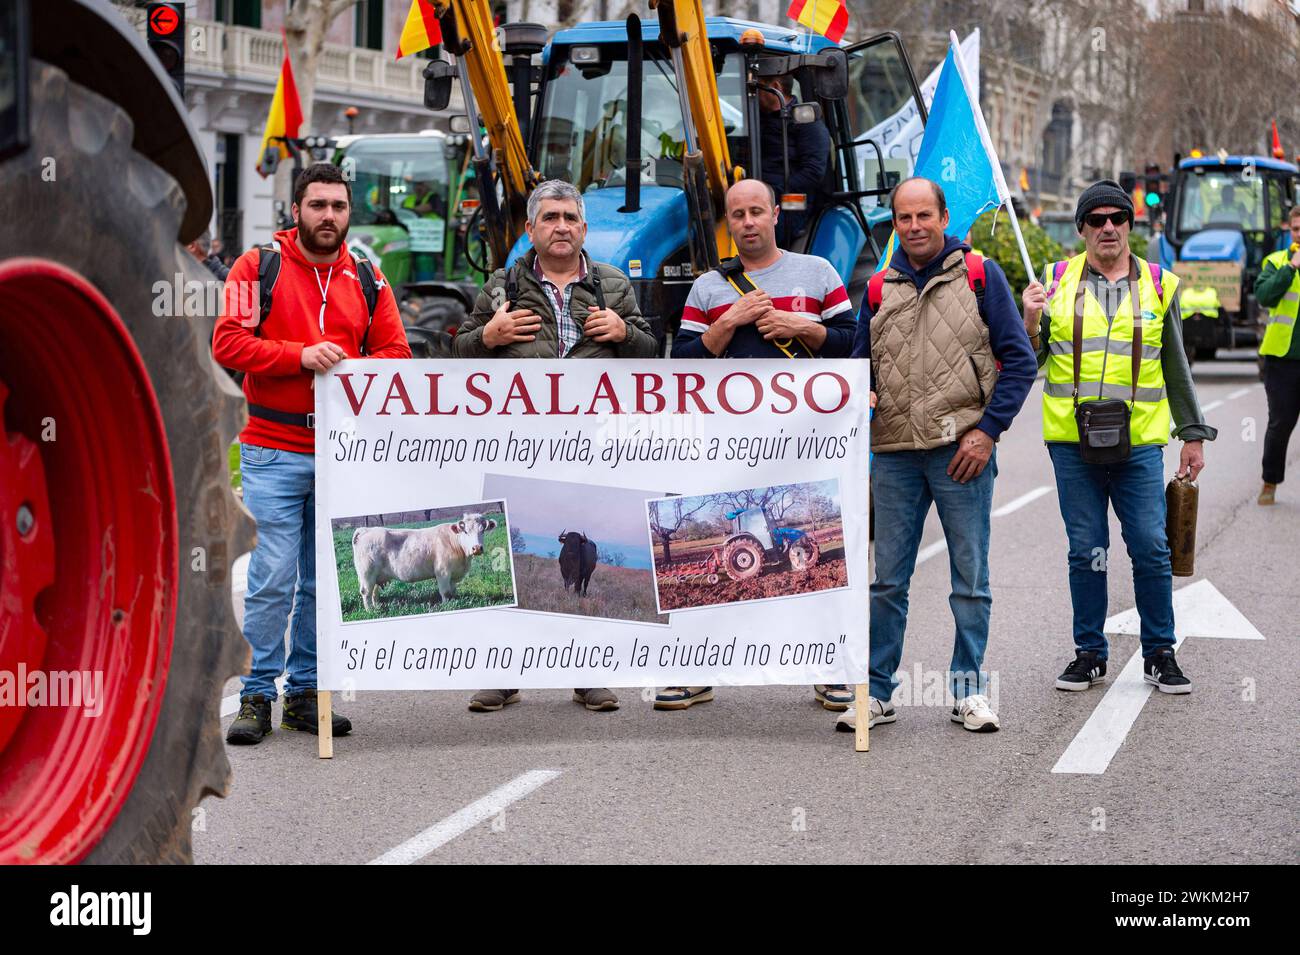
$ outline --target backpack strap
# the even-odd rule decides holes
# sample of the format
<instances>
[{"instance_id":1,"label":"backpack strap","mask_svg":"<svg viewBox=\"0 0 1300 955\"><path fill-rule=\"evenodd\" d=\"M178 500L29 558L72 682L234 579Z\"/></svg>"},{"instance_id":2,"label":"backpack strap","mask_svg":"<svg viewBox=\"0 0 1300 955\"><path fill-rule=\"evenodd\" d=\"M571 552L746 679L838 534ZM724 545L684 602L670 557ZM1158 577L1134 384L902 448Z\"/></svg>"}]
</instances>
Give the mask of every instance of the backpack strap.
<instances>
[{"instance_id":1,"label":"backpack strap","mask_svg":"<svg viewBox=\"0 0 1300 955\"><path fill-rule=\"evenodd\" d=\"M353 255L352 259L356 268L356 272L367 307L368 315L366 327L360 346L360 351L363 355L367 353L368 336L373 320L378 301L381 285L376 275L373 264L369 259Z\"/></svg>"},{"instance_id":2,"label":"backpack strap","mask_svg":"<svg viewBox=\"0 0 1300 955\"><path fill-rule=\"evenodd\" d=\"M1057 290L1064 275L1069 265L1069 261L1058 261L1050 265L1045 273L1045 277L1050 277L1047 287L1047 299L1050 300Z\"/></svg>"},{"instance_id":3,"label":"backpack strap","mask_svg":"<svg viewBox=\"0 0 1300 955\"><path fill-rule=\"evenodd\" d=\"M967 281L976 298L978 311L987 326L988 322L984 306L986 286L985 269L985 259L982 255L972 252L967 252L964 257L967 268Z\"/></svg>"},{"instance_id":4,"label":"backpack strap","mask_svg":"<svg viewBox=\"0 0 1300 955\"><path fill-rule=\"evenodd\" d=\"M1155 290L1158 299L1163 303L1164 298L1162 282L1162 271L1161 266L1155 263L1147 262Z\"/></svg>"},{"instance_id":5,"label":"backpack strap","mask_svg":"<svg viewBox=\"0 0 1300 955\"><path fill-rule=\"evenodd\" d=\"M606 309L606 301L603 289L603 285L595 262L590 263L589 277L592 282L593 292L597 308L604 310Z\"/></svg>"},{"instance_id":6,"label":"backpack strap","mask_svg":"<svg viewBox=\"0 0 1300 955\"><path fill-rule=\"evenodd\" d=\"M518 276L524 258L520 257L505 273L505 287L506 301L510 307L512 311L518 302L519 292Z\"/></svg>"},{"instance_id":7,"label":"backpack strap","mask_svg":"<svg viewBox=\"0 0 1300 955\"><path fill-rule=\"evenodd\" d=\"M872 274L869 280L867 298L873 316L879 308L883 297L883 287L886 275L887 269L883 269Z\"/></svg>"},{"instance_id":8,"label":"backpack strap","mask_svg":"<svg viewBox=\"0 0 1300 955\"><path fill-rule=\"evenodd\" d=\"M757 287L748 276L744 269L743 263L738 255L721 261L717 269L724 279L736 289L739 294L744 295L757 289Z\"/></svg>"},{"instance_id":9,"label":"backpack strap","mask_svg":"<svg viewBox=\"0 0 1300 955\"><path fill-rule=\"evenodd\" d=\"M258 267L259 304L260 308L258 326L267 319L272 308L274 288L279 276L282 261L279 240L259 246ZM258 333L255 327L254 334Z\"/></svg>"}]
</instances>

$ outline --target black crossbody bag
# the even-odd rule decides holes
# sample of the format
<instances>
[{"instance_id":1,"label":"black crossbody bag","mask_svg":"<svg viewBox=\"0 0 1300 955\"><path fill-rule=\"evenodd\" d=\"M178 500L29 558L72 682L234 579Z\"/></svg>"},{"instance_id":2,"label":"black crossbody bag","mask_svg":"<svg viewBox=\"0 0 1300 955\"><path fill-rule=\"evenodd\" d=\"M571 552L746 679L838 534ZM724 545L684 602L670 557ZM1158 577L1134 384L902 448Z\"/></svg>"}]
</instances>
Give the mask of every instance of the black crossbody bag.
<instances>
[{"instance_id":1,"label":"black crossbody bag","mask_svg":"<svg viewBox=\"0 0 1300 955\"><path fill-rule=\"evenodd\" d=\"M1079 434L1080 455L1084 463L1104 465L1123 463L1131 456L1131 436L1130 423L1139 380L1142 342L1142 316L1137 288L1137 262L1131 259L1129 287L1133 316L1132 351L1132 402L1126 403L1120 399L1104 397L1104 358L1102 380L1098 382L1099 399L1079 404L1082 351L1082 337L1086 284L1081 278L1076 296L1072 346L1073 356L1073 391L1074 411Z\"/></svg>"}]
</instances>

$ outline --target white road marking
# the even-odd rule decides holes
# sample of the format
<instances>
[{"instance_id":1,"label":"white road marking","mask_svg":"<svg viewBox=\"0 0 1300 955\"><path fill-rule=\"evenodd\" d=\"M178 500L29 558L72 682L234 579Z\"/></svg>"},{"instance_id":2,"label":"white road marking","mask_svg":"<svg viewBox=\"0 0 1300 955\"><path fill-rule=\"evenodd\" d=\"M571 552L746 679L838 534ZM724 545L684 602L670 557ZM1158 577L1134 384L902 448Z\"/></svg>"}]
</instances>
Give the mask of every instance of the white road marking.
<instances>
[{"instance_id":1,"label":"white road marking","mask_svg":"<svg viewBox=\"0 0 1300 955\"><path fill-rule=\"evenodd\" d=\"M532 770L521 775L472 803L370 862L371 865L403 865L417 862L435 850L497 814L511 804L523 798L561 774L559 770Z\"/></svg>"},{"instance_id":2,"label":"white road marking","mask_svg":"<svg viewBox=\"0 0 1300 955\"><path fill-rule=\"evenodd\" d=\"M998 517L1005 516L1025 506L1035 500L1051 492L1053 488L1049 486L1040 486L993 511L991 517ZM919 551L916 563L919 565L947 551L946 539L941 539L923 548Z\"/></svg>"},{"instance_id":3,"label":"white road marking","mask_svg":"<svg viewBox=\"0 0 1300 955\"><path fill-rule=\"evenodd\" d=\"M1100 774L1105 772L1137 718L1154 687L1144 682L1142 657L1140 647L1128 661L1093 712L1052 769L1053 774ZM1175 592L1174 609L1179 635L1175 647L1180 646L1186 636L1262 640L1264 636L1207 580L1202 580ZM1140 621L1135 608L1107 620L1104 629L1107 634L1139 634Z\"/></svg>"},{"instance_id":4,"label":"white road marking","mask_svg":"<svg viewBox=\"0 0 1300 955\"><path fill-rule=\"evenodd\" d=\"M221 718L233 715L238 712L240 704L240 697L238 693L222 698L220 713ZM282 676L275 681L276 688L277 700L281 697L286 677Z\"/></svg>"},{"instance_id":5,"label":"white road marking","mask_svg":"<svg viewBox=\"0 0 1300 955\"><path fill-rule=\"evenodd\" d=\"M1052 492L1054 487L1048 486L1040 486L997 509L993 510L991 516L995 518L1008 515L1043 496Z\"/></svg>"},{"instance_id":6,"label":"white road marking","mask_svg":"<svg viewBox=\"0 0 1300 955\"><path fill-rule=\"evenodd\" d=\"M947 544L945 538L929 545L922 549L918 554L916 564L919 565L936 556L947 551Z\"/></svg>"},{"instance_id":7,"label":"white road marking","mask_svg":"<svg viewBox=\"0 0 1300 955\"><path fill-rule=\"evenodd\" d=\"M236 559L232 567L232 593L241 595L247 591L247 580L249 563L251 556L251 552Z\"/></svg>"},{"instance_id":8,"label":"white road marking","mask_svg":"<svg viewBox=\"0 0 1300 955\"><path fill-rule=\"evenodd\" d=\"M1223 405L1225 401L1221 400L1216 400L1202 407L1202 413L1207 413Z\"/></svg>"},{"instance_id":9,"label":"white road marking","mask_svg":"<svg viewBox=\"0 0 1300 955\"><path fill-rule=\"evenodd\" d=\"M1227 395L1227 400L1234 400L1247 394L1251 391L1251 387L1245 387L1237 390Z\"/></svg>"}]
</instances>

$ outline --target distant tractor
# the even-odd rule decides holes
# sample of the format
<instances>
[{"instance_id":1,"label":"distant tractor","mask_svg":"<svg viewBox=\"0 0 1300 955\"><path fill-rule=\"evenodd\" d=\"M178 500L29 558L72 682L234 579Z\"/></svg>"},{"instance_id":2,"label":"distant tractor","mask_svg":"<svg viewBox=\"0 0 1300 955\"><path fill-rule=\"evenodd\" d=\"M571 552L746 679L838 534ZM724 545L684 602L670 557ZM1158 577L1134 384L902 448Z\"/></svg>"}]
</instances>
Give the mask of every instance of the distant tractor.
<instances>
[{"instance_id":1,"label":"distant tractor","mask_svg":"<svg viewBox=\"0 0 1300 955\"><path fill-rule=\"evenodd\" d=\"M661 572L661 579L667 583L701 583L713 585L719 582L718 570L724 570L731 579L737 581L753 578L762 572L764 563L779 564L795 571L806 571L818 562L820 554L819 546L813 536L797 528L775 526L774 522L762 507L750 507L724 512L724 517L731 523L730 532L720 547L713 549L704 561L674 562Z\"/></svg>"}]
</instances>

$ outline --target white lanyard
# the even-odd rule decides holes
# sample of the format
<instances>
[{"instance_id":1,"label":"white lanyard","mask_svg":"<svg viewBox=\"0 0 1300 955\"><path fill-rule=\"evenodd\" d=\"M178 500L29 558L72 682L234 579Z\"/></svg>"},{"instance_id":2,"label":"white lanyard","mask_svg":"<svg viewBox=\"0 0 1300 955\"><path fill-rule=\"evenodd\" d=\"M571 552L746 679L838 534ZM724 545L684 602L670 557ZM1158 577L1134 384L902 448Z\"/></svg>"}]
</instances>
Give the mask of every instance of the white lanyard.
<instances>
[{"instance_id":1,"label":"white lanyard","mask_svg":"<svg viewBox=\"0 0 1300 955\"><path fill-rule=\"evenodd\" d=\"M324 334L325 324L324 320L329 286L332 279L332 264L327 275L327 279L323 287L320 282L318 271L313 266L312 271L322 296L322 302L320 308L318 319L320 330L322 335Z\"/></svg>"}]
</instances>

